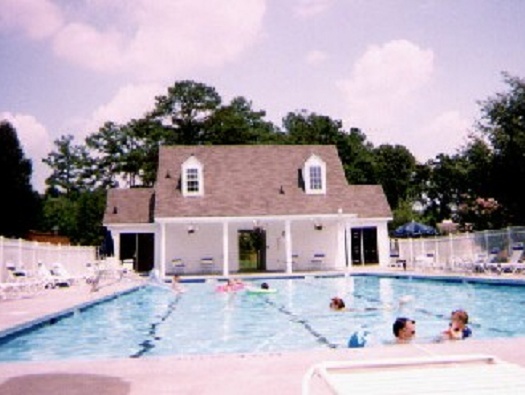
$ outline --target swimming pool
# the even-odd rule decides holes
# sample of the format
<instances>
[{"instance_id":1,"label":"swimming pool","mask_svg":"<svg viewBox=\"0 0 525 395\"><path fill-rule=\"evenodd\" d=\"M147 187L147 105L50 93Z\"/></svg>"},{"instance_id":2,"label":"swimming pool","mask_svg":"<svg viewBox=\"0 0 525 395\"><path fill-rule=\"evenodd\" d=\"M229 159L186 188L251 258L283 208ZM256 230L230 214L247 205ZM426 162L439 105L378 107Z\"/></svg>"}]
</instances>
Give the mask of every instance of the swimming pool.
<instances>
[{"instance_id":1,"label":"swimming pool","mask_svg":"<svg viewBox=\"0 0 525 395\"><path fill-rule=\"evenodd\" d=\"M525 286L498 285L461 281L433 281L429 279L359 276L264 280L279 291L273 294L252 294L242 291L235 293L219 293L215 291L216 283L205 282L184 284L188 291L178 295L165 287L147 286L105 302L81 310L48 325L41 325L16 336L12 335L0 339L0 361L13 361L145 357L149 356L273 352L335 348L346 348L351 333L365 330L371 333L366 346L381 345L392 341L392 323L397 316L409 316L417 321L417 342L432 342L447 325L450 312L458 308L466 309L470 315L474 338L525 337L525 319L521 311L525 302ZM328 309L330 298L336 295L343 296L347 305L359 309L378 306L382 309L373 311L333 312ZM398 301L407 295L414 296L409 303L398 306Z\"/></svg>"}]
</instances>

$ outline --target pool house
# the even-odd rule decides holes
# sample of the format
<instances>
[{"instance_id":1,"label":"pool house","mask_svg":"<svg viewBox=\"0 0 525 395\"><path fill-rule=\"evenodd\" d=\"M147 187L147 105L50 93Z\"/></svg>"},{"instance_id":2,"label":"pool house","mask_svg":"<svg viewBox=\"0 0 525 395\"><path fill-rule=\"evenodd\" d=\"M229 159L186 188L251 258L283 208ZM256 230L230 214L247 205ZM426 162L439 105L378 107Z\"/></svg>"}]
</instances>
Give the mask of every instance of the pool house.
<instances>
[{"instance_id":1,"label":"pool house","mask_svg":"<svg viewBox=\"0 0 525 395\"><path fill-rule=\"evenodd\" d=\"M387 224L393 217L381 185L349 185L335 145L258 145L254 146L165 146L160 148L156 182L152 188L109 189L103 223L111 235L115 258L131 263L136 271L144 272L156 269L164 276L175 274L217 274L226 276L232 273L253 272L289 272L318 270L343 270L351 265L388 264L390 251Z\"/></svg>"}]
</instances>

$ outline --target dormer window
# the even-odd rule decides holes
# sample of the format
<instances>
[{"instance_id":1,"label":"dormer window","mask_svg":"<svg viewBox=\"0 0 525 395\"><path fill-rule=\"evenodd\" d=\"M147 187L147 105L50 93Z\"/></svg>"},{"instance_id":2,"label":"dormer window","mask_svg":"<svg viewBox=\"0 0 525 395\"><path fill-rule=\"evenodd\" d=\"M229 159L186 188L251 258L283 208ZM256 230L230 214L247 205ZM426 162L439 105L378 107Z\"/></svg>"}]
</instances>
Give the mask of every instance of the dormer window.
<instances>
[{"instance_id":1,"label":"dormer window","mask_svg":"<svg viewBox=\"0 0 525 395\"><path fill-rule=\"evenodd\" d=\"M326 165L324 161L316 155L312 155L305 163L303 170L305 185L305 192L308 194L326 194Z\"/></svg>"},{"instance_id":2,"label":"dormer window","mask_svg":"<svg viewBox=\"0 0 525 395\"><path fill-rule=\"evenodd\" d=\"M202 164L193 156L192 156L183 163L182 168L182 190L183 196L202 196L204 191L203 168Z\"/></svg>"}]
</instances>

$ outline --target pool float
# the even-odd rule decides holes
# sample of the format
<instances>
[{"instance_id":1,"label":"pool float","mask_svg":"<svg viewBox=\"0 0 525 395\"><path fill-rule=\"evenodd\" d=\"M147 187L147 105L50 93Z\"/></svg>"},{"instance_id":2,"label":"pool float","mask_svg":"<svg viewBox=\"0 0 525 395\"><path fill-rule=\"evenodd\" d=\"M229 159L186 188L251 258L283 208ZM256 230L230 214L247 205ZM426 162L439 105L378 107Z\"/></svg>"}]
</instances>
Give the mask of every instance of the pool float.
<instances>
[{"instance_id":1,"label":"pool float","mask_svg":"<svg viewBox=\"0 0 525 395\"><path fill-rule=\"evenodd\" d=\"M277 289L273 289L253 288L249 287L251 288L246 288L246 292L250 294L272 294L277 292Z\"/></svg>"},{"instance_id":2,"label":"pool float","mask_svg":"<svg viewBox=\"0 0 525 395\"><path fill-rule=\"evenodd\" d=\"M360 348L365 347L369 339L370 332L366 331L355 331L350 337L348 341L348 348Z\"/></svg>"},{"instance_id":3,"label":"pool float","mask_svg":"<svg viewBox=\"0 0 525 395\"><path fill-rule=\"evenodd\" d=\"M234 292L239 291L245 288L246 287L242 284L236 284L232 285L226 284L221 284L216 287L216 291L219 292Z\"/></svg>"}]
</instances>

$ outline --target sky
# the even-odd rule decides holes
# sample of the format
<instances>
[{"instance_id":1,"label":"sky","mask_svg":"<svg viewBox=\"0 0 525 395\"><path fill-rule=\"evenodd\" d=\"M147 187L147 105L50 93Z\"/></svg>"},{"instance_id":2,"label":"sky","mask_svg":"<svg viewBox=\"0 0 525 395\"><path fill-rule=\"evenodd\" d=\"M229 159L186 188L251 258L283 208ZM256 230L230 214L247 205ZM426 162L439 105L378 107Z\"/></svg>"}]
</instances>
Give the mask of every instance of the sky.
<instances>
[{"instance_id":1,"label":"sky","mask_svg":"<svg viewBox=\"0 0 525 395\"><path fill-rule=\"evenodd\" d=\"M343 121L344 130L358 127L375 147L382 144L403 145L422 163L441 153L453 154L464 145L480 116L481 102L507 89L502 72L525 78L525 1L513 0L0 0L0 120L8 120L15 128L25 154L33 163L33 187L42 193L51 169L41 161L55 148L53 142L63 136L73 134L75 144L82 144L86 136L96 132L107 120L123 124L153 109L156 96L163 95L177 81L192 80L215 88L226 104L235 97L242 96L251 101L253 109L266 111L266 119L280 126L286 113L303 110Z\"/></svg>"}]
</instances>

